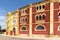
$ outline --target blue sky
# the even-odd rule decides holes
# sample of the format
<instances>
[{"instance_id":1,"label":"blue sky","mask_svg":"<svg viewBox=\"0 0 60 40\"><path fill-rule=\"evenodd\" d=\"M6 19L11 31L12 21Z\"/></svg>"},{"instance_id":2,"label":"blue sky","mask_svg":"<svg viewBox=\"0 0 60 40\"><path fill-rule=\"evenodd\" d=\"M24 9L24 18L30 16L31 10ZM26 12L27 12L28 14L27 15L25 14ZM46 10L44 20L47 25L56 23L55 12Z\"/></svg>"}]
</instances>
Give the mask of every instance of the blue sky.
<instances>
[{"instance_id":1,"label":"blue sky","mask_svg":"<svg viewBox=\"0 0 60 40\"><path fill-rule=\"evenodd\" d=\"M2 27L2 29L5 29L6 27L6 16L8 11L11 11L12 12L17 9L27 5L30 4L35 3L43 0L0 0L0 24Z\"/></svg>"}]
</instances>

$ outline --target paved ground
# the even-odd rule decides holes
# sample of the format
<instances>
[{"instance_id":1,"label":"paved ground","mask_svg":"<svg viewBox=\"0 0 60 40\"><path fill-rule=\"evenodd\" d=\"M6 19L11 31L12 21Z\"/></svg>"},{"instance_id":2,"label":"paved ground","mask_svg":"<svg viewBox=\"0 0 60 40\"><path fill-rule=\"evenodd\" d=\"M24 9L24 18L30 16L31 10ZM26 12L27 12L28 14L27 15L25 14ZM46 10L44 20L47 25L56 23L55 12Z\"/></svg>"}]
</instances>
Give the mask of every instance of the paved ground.
<instances>
[{"instance_id":1,"label":"paved ground","mask_svg":"<svg viewBox=\"0 0 60 40\"><path fill-rule=\"evenodd\" d=\"M0 35L0 40L60 40L60 37L27 37L23 36L25 37L19 37L21 36L17 37L11 36L3 35L4 34Z\"/></svg>"}]
</instances>

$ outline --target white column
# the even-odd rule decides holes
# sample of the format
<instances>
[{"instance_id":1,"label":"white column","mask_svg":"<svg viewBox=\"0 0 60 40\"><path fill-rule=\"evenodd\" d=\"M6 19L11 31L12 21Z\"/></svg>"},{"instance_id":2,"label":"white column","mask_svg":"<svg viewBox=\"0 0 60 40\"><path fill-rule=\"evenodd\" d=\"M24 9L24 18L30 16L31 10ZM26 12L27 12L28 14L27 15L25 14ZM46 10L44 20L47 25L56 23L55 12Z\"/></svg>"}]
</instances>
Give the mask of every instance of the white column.
<instances>
[{"instance_id":1,"label":"white column","mask_svg":"<svg viewBox=\"0 0 60 40\"><path fill-rule=\"evenodd\" d=\"M31 3L30 8L29 13L30 11L29 16L29 34L31 37L32 33L32 6L31 8L32 5Z\"/></svg>"},{"instance_id":2,"label":"white column","mask_svg":"<svg viewBox=\"0 0 60 40\"><path fill-rule=\"evenodd\" d=\"M55 4L52 2L50 4L50 34L53 34L53 25L54 13L54 9L53 11L54 7L53 5Z\"/></svg>"}]
</instances>

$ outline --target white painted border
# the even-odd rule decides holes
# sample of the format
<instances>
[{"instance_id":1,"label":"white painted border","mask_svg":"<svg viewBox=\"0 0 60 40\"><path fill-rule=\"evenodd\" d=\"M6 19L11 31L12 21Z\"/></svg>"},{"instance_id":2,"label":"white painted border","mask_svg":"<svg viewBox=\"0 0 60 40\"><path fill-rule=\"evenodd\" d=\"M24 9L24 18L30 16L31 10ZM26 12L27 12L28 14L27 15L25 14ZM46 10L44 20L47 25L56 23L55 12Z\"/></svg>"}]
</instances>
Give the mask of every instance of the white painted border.
<instances>
[{"instance_id":1,"label":"white painted border","mask_svg":"<svg viewBox=\"0 0 60 40\"><path fill-rule=\"evenodd\" d=\"M37 25L35 28L35 31L46 31L47 28L43 25ZM44 28L44 30L37 30L37 28L36 30L37 26L43 26Z\"/></svg>"},{"instance_id":2,"label":"white painted border","mask_svg":"<svg viewBox=\"0 0 60 40\"><path fill-rule=\"evenodd\" d=\"M54 3L52 1L50 4L50 34L53 34L53 31L54 27L53 29L54 24L53 26L54 14Z\"/></svg>"},{"instance_id":3,"label":"white painted border","mask_svg":"<svg viewBox=\"0 0 60 40\"><path fill-rule=\"evenodd\" d=\"M27 26L21 26L20 29L20 31L28 31L27 28ZM22 27L25 27L26 29L27 30L22 30Z\"/></svg>"}]
</instances>

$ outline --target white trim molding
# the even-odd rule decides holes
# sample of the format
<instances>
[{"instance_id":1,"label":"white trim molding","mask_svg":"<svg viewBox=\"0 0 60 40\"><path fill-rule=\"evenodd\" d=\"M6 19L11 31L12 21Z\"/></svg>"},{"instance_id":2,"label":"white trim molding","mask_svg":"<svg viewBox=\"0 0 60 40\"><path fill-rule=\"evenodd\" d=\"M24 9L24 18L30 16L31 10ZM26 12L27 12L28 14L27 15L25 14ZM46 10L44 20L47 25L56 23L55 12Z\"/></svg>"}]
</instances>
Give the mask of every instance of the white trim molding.
<instances>
[{"instance_id":1,"label":"white trim molding","mask_svg":"<svg viewBox=\"0 0 60 40\"><path fill-rule=\"evenodd\" d=\"M32 4L30 4L30 8L29 13L30 11L29 16L29 33L30 37L32 34Z\"/></svg>"},{"instance_id":2,"label":"white trim molding","mask_svg":"<svg viewBox=\"0 0 60 40\"><path fill-rule=\"evenodd\" d=\"M20 27L20 31L28 31L27 28L26 26L22 26ZM27 30L22 30L23 27L25 27L26 29Z\"/></svg>"},{"instance_id":3,"label":"white trim molding","mask_svg":"<svg viewBox=\"0 0 60 40\"><path fill-rule=\"evenodd\" d=\"M50 4L50 34L53 34L54 33L53 30L54 29L53 26L54 14L54 3L52 1Z\"/></svg>"}]
</instances>

